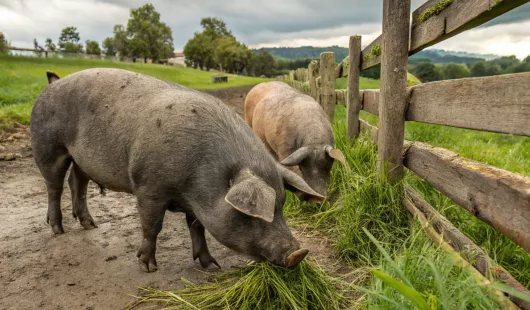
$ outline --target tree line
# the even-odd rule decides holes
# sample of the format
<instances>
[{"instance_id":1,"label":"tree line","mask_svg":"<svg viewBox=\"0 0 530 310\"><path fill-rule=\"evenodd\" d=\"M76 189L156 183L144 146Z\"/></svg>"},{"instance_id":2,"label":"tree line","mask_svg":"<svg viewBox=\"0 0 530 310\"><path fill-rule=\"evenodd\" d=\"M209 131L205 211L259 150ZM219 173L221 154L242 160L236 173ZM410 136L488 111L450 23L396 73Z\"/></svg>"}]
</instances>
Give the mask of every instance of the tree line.
<instances>
[{"instance_id":1,"label":"tree line","mask_svg":"<svg viewBox=\"0 0 530 310\"><path fill-rule=\"evenodd\" d=\"M130 10L130 17L126 27L122 25L115 25L113 29L113 36L105 38L102 44L102 49L97 41L90 40L86 40L84 47L81 42L80 35L76 27L70 26L63 29L56 45L50 37L45 40L44 46L41 46L38 41L34 39L34 48L39 51L49 50L53 52L76 53L83 53L97 55L115 56L119 54L120 58L126 57L147 59L149 58L155 61L168 58L173 56L173 41L172 32L169 26L160 20L160 14L157 12L152 4L146 4L138 8Z\"/></svg>"},{"instance_id":2,"label":"tree line","mask_svg":"<svg viewBox=\"0 0 530 310\"><path fill-rule=\"evenodd\" d=\"M429 60L425 60L416 64L409 64L409 71L417 77L423 82L436 81L450 79L456 79L470 77L479 77L513 73L530 72L530 55L523 60L519 60L515 55L505 56L487 61L483 59L472 63L462 64L453 63L443 64L437 64L433 63Z\"/></svg>"},{"instance_id":3,"label":"tree line","mask_svg":"<svg viewBox=\"0 0 530 310\"><path fill-rule=\"evenodd\" d=\"M269 52L263 49L259 50L252 50L243 43L239 42L228 28L225 22L220 19L212 17L201 18L202 31L196 32L192 38L187 42L184 48L185 60L187 66L202 70L208 70L213 69L237 74L272 77L283 74L301 67L307 67L311 59L302 59L293 61L277 59Z\"/></svg>"}]
</instances>

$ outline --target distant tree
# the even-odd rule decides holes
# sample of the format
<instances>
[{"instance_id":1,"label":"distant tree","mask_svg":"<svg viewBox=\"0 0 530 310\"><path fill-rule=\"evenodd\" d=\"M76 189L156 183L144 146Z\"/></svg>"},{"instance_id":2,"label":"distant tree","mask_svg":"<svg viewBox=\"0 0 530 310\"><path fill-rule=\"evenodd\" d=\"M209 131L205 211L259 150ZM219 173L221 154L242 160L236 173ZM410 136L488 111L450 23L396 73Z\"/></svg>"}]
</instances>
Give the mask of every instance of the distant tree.
<instances>
[{"instance_id":1,"label":"distant tree","mask_svg":"<svg viewBox=\"0 0 530 310\"><path fill-rule=\"evenodd\" d=\"M80 39L79 33L76 27L71 26L63 29L59 38L58 44L62 52L79 53L83 51L83 47L81 43L79 43Z\"/></svg>"},{"instance_id":2,"label":"distant tree","mask_svg":"<svg viewBox=\"0 0 530 310\"><path fill-rule=\"evenodd\" d=\"M214 48L213 43L209 37L203 33L196 32L193 38L188 41L185 46L183 51L185 55L186 60L185 61L187 66L194 68L203 70L204 69L208 70L215 66L213 58Z\"/></svg>"},{"instance_id":3,"label":"distant tree","mask_svg":"<svg viewBox=\"0 0 530 310\"><path fill-rule=\"evenodd\" d=\"M516 66L520 63L520 60L514 55L510 55L512 56L503 56L500 58L489 61L490 64L494 65L498 65L502 71L504 71L510 68L512 68ZM491 69L494 70L496 69Z\"/></svg>"},{"instance_id":4,"label":"distant tree","mask_svg":"<svg viewBox=\"0 0 530 310\"><path fill-rule=\"evenodd\" d=\"M186 56L186 64L191 67L209 70L210 68L221 67L226 68L225 59L227 59L227 44L234 43L235 45L233 52L242 57L238 62L243 63L248 62L251 57L251 53L245 45L244 49L239 42L235 38L227 27L224 21L217 18L209 17L201 19L202 32L196 32L192 38L187 43L184 48L184 53ZM217 45L222 43L226 45L222 49L216 49ZM231 63L235 64L232 56ZM230 70L237 70L230 67ZM217 54L214 54L217 50Z\"/></svg>"},{"instance_id":5,"label":"distant tree","mask_svg":"<svg viewBox=\"0 0 530 310\"><path fill-rule=\"evenodd\" d=\"M251 62L252 75L257 76L261 76L263 75L267 77L272 77L275 72L275 60L271 54L266 51L264 51L254 56Z\"/></svg>"},{"instance_id":6,"label":"distant tree","mask_svg":"<svg viewBox=\"0 0 530 310\"><path fill-rule=\"evenodd\" d=\"M7 54L8 52L8 48L10 44L9 43L2 32L0 32L0 54Z\"/></svg>"},{"instance_id":7,"label":"distant tree","mask_svg":"<svg viewBox=\"0 0 530 310\"><path fill-rule=\"evenodd\" d=\"M444 65L442 70L444 79L456 79L469 77L471 76L471 72L467 66L462 64L449 63L449 64Z\"/></svg>"},{"instance_id":8,"label":"distant tree","mask_svg":"<svg viewBox=\"0 0 530 310\"><path fill-rule=\"evenodd\" d=\"M380 79L380 67L379 65L372 68L365 70L360 73L361 76L364 77L372 79Z\"/></svg>"},{"instance_id":9,"label":"distant tree","mask_svg":"<svg viewBox=\"0 0 530 310\"><path fill-rule=\"evenodd\" d=\"M103 53L107 56L114 56L116 55L115 38L111 37L106 37L108 38L105 38L102 45L103 49Z\"/></svg>"},{"instance_id":10,"label":"distant tree","mask_svg":"<svg viewBox=\"0 0 530 310\"><path fill-rule=\"evenodd\" d=\"M471 72L473 77L479 77L486 76L488 75L487 70L487 65L485 61L480 61L482 62L475 63L471 68Z\"/></svg>"},{"instance_id":11,"label":"distant tree","mask_svg":"<svg viewBox=\"0 0 530 310\"><path fill-rule=\"evenodd\" d=\"M126 56L130 56L129 53L129 42L127 36L126 30L123 25L115 25L113 31L114 35L114 39L113 39L116 52L119 53L121 59L122 58Z\"/></svg>"},{"instance_id":12,"label":"distant tree","mask_svg":"<svg viewBox=\"0 0 530 310\"><path fill-rule=\"evenodd\" d=\"M522 63L518 65L514 68L513 73L519 73L526 72L530 72L530 62L522 62Z\"/></svg>"},{"instance_id":13,"label":"distant tree","mask_svg":"<svg viewBox=\"0 0 530 310\"><path fill-rule=\"evenodd\" d=\"M145 59L150 58L155 61L161 59L169 58L173 53L173 43L172 32L168 25L160 21L160 14L157 12L152 4L146 4L138 8L130 10L130 18L127 27L128 49L130 54L134 57L140 57Z\"/></svg>"},{"instance_id":14,"label":"distant tree","mask_svg":"<svg viewBox=\"0 0 530 310\"><path fill-rule=\"evenodd\" d=\"M488 63L487 67L486 68L486 75L489 76L498 75L502 73L502 68L499 64L493 63Z\"/></svg>"},{"instance_id":15,"label":"distant tree","mask_svg":"<svg viewBox=\"0 0 530 310\"><path fill-rule=\"evenodd\" d=\"M417 64L425 62L432 62L430 58L424 57L419 57L415 56L417 57L409 57L408 63L411 64Z\"/></svg>"},{"instance_id":16,"label":"distant tree","mask_svg":"<svg viewBox=\"0 0 530 310\"><path fill-rule=\"evenodd\" d=\"M523 63L530 63L530 55L528 55L523 61Z\"/></svg>"},{"instance_id":17,"label":"distant tree","mask_svg":"<svg viewBox=\"0 0 530 310\"><path fill-rule=\"evenodd\" d=\"M44 52L44 48L41 46L39 44L36 38L34 38L33 41L34 49L37 51L33 52L37 55L40 55L43 50Z\"/></svg>"},{"instance_id":18,"label":"distant tree","mask_svg":"<svg viewBox=\"0 0 530 310\"><path fill-rule=\"evenodd\" d=\"M53 42L51 38L47 38L45 42L45 46L47 50L54 52L58 51L56 46Z\"/></svg>"},{"instance_id":19,"label":"distant tree","mask_svg":"<svg viewBox=\"0 0 530 310\"><path fill-rule=\"evenodd\" d=\"M441 79L439 72L436 69L434 64L425 62L426 63L421 63L417 65L412 73L422 82L424 82L437 81Z\"/></svg>"},{"instance_id":20,"label":"distant tree","mask_svg":"<svg viewBox=\"0 0 530 310\"><path fill-rule=\"evenodd\" d=\"M85 45L86 43L86 53L89 54L97 55L101 55L101 50L97 41L86 40Z\"/></svg>"},{"instance_id":21,"label":"distant tree","mask_svg":"<svg viewBox=\"0 0 530 310\"><path fill-rule=\"evenodd\" d=\"M218 66L219 64L220 69L232 73L240 73L249 66L252 58L252 52L245 46L247 45L239 43L233 36L225 35L224 36L218 37L214 43L215 47L213 55L213 59Z\"/></svg>"},{"instance_id":22,"label":"distant tree","mask_svg":"<svg viewBox=\"0 0 530 310\"><path fill-rule=\"evenodd\" d=\"M203 28L203 32L208 36L214 40L222 36L228 36L233 37L231 31L227 29L225 22L220 19L212 17L208 17L206 18L202 18L201 21L201 25Z\"/></svg>"}]
</instances>

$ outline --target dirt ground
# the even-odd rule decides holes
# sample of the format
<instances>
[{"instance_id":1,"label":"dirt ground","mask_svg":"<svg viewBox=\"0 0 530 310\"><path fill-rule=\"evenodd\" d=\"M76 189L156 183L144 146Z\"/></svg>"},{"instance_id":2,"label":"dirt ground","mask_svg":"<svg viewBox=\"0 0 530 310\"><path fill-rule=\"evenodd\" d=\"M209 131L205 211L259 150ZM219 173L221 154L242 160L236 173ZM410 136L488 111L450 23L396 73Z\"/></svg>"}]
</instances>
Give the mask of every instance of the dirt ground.
<instances>
[{"instance_id":1,"label":"dirt ground","mask_svg":"<svg viewBox=\"0 0 530 310\"><path fill-rule=\"evenodd\" d=\"M131 195L108 191L105 197L99 194L99 189L91 181L88 191L89 210L100 227L92 230L84 230L72 216L70 193L66 183L62 200L63 222L66 234L54 235L46 223L47 197L44 182L32 158L28 127L21 126L13 132L0 134L0 309L122 309L135 300L134 296L138 295L140 287L153 287L165 289L176 289L183 285L181 277L196 283L208 280L209 276L198 264L192 261L190 236L183 215L167 212L163 229L158 238L157 258L159 269L156 273L144 273L139 269L135 255L141 240L140 222L136 209L136 199ZM310 248L310 255L330 270L336 269L331 249L325 240L308 234L300 226L293 231L304 247ZM211 253L225 270L242 266L248 262L247 258L227 249L208 235L207 239ZM223 100L235 111L241 114L244 98L250 87L239 87L234 89L207 91Z\"/></svg>"}]
</instances>

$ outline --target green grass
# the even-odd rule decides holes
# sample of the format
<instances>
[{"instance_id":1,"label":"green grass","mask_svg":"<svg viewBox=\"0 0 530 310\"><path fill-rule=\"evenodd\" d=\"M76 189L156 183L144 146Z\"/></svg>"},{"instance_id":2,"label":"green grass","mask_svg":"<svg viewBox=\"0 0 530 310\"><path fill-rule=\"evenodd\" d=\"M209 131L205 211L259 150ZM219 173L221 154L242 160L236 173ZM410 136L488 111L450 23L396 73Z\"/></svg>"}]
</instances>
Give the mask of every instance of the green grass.
<instances>
[{"instance_id":1,"label":"green grass","mask_svg":"<svg viewBox=\"0 0 530 310\"><path fill-rule=\"evenodd\" d=\"M361 77L360 80L360 88L363 89L378 89L380 88L380 84L379 80L377 80ZM336 79L336 89L346 89L347 87L348 81L348 77L343 77L345 78Z\"/></svg>"},{"instance_id":2,"label":"green grass","mask_svg":"<svg viewBox=\"0 0 530 310\"><path fill-rule=\"evenodd\" d=\"M370 79L371 78L360 77L360 89L379 89L380 87L380 80ZM346 89L347 87L348 82L348 78L346 77L342 77L344 78L336 79L336 89ZM407 84L408 86L412 86L421 83L418 78L411 74L412 73L407 73Z\"/></svg>"},{"instance_id":3,"label":"green grass","mask_svg":"<svg viewBox=\"0 0 530 310\"><path fill-rule=\"evenodd\" d=\"M213 84L210 77L216 73L197 70L189 68L177 67L148 64L116 62L99 60L47 58L11 56L0 55L0 130L7 128L15 121L24 124L28 124L32 104L47 84L46 71L52 71L63 77L78 71L89 68L119 68L149 75L162 79L178 83L185 86L197 89L206 89L221 88L245 85L253 85L268 80L265 79L233 75L229 75L229 83Z\"/></svg>"}]
</instances>

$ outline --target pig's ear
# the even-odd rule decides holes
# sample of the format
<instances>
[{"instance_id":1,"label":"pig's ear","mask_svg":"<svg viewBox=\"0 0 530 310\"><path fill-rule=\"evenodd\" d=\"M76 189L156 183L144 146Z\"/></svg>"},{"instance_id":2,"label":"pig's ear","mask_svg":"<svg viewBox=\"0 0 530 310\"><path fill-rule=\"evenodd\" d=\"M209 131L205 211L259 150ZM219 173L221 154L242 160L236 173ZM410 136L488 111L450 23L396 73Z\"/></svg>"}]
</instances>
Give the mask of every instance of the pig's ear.
<instances>
[{"instance_id":1,"label":"pig's ear","mask_svg":"<svg viewBox=\"0 0 530 310\"><path fill-rule=\"evenodd\" d=\"M272 222L274 217L276 194L275 190L262 180L260 178L253 176L249 176L235 183L229 190L225 198L226 202L239 211L247 215L254 217L259 218L268 222Z\"/></svg>"},{"instance_id":2,"label":"pig's ear","mask_svg":"<svg viewBox=\"0 0 530 310\"><path fill-rule=\"evenodd\" d=\"M315 191L299 176L295 173L278 164L278 168L283 179L285 184L293 187L303 192L319 199L323 201L327 198L319 194Z\"/></svg>"},{"instance_id":3,"label":"pig's ear","mask_svg":"<svg viewBox=\"0 0 530 310\"><path fill-rule=\"evenodd\" d=\"M294 166L299 165L301 161L305 159L310 153L310 149L307 147L301 147L295 151L281 162L282 165L289 166Z\"/></svg>"},{"instance_id":4,"label":"pig's ear","mask_svg":"<svg viewBox=\"0 0 530 310\"><path fill-rule=\"evenodd\" d=\"M334 148L330 146L326 146L325 150L328 155L329 156L334 159L340 162L343 166L347 168L348 166L345 157L342 152L338 149Z\"/></svg>"},{"instance_id":5,"label":"pig's ear","mask_svg":"<svg viewBox=\"0 0 530 310\"><path fill-rule=\"evenodd\" d=\"M58 75L56 73L49 71L47 71L47 77L49 84L50 84L55 81L60 79Z\"/></svg>"}]
</instances>

